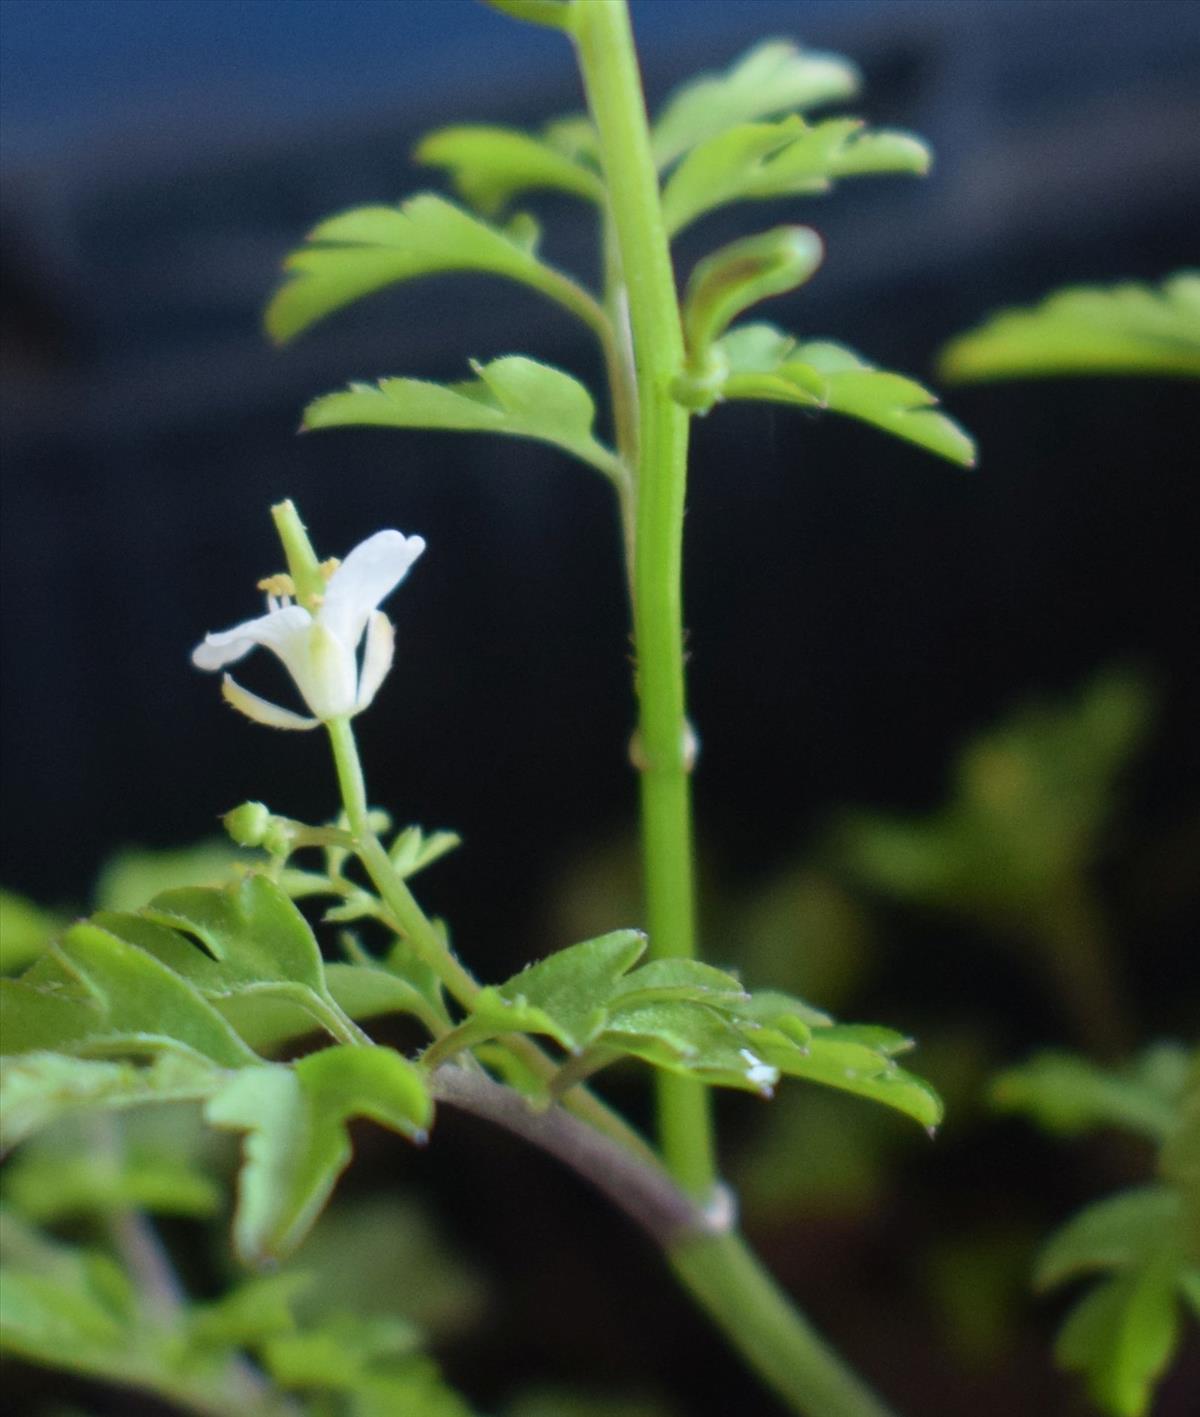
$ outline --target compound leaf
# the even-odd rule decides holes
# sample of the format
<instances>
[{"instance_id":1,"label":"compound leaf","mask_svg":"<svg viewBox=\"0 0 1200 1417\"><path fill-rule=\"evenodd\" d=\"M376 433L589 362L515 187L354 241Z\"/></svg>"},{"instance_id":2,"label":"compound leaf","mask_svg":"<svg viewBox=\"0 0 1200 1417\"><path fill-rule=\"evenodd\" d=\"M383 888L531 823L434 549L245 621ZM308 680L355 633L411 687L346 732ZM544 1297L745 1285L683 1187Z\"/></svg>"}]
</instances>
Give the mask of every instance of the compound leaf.
<instances>
[{"instance_id":1,"label":"compound leaf","mask_svg":"<svg viewBox=\"0 0 1200 1417\"><path fill-rule=\"evenodd\" d=\"M1076 1215L1054 1234L1039 1254L1034 1281L1039 1289L1048 1289L1091 1270L1124 1269L1146 1261L1152 1254L1179 1243L1180 1198L1169 1186L1153 1185L1122 1192L1094 1203Z\"/></svg>"},{"instance_id":2,"label":"compound leaf","mask_svg":"<svg viewBox=\"0 0 1200 1417\"><path fill-rule=\"evenodd\" d=\"M1160 1141L1169 1136L1176 1124L1187 1062L1186 1050L1169 1046L1149 1051L1136 1064L1111 1070L1069 1053L1050 1050L1039 1053L1024 1064L1000 1073L993 1086L993 1100L1002 1110L1026 1113L1048 1131L1071 1134L1108 1126L1124 1128ZM1167 1059L1173 1059L1177 1066L1172 1069Z\"/></svg>"},{"instance_id":3,"label":"compound leaf","mask_svg":"<svg viewBox=\"0 0 1200 1417\"><path fill-rule=\"evenodd\" d=\"M665 168L689 149L735 125L787 112L799 111L852 96L859 87L859 72L845 60L833 55L802 50L789 41L769 40L754 47L724 73L699 75L670 97L653 125L652 136L653 153L660 168Z\"/></svg>"},{"instance_id":4,"label":"compound leaf","mask_svg":"<svg viewBox=\"0 0 1200 1417\"><path fill-rule=\"evenodd\" d=\"M422 139L414 154L417 161L450 170L453 185L462 198L487 217L497 216L519 193L540 189L557 189L601 204L604 199L604 184L596 171L578 162L553 143L517 130L491 126L461 125L438 130Z\"/></svg>"},{"instance_id":5,"label":"compound leaf","mask_svg":"<svg viewBox=\"0 0 1200 1417\"><path fill-rule=\"evenodd\" d=\"M940 376L951 382L1080 374L1174 376L1200 378L1200 272L1185 271L1168 278L1158 287L1137 283L1064 289L1049 296L1038 306L996 313L976 329L954 339L943 350L939 365Z\"/></svg>"},{"instance_id":6,"label":"compound leaf","mask_svg":"<svg viewBox=\"0 0 1200 1417\"><path fill-rule=\"evenodd\" d=\"M335 426L360 425L501 433L549 442L610 476L618 475L615 456L594 438L592 430L596 408L585 386L566 373L523 356L506 356L485 364L473 363L476 379L447 385L409 378L388 378L376 384L353 384L348 390L321 396L306 407L302 426L307 431Z\"/></svg>"},{"instance_id":7,"label":"compound leaf","mask_svg":"<svg viewBox=\"0 0 1200 1417\"><path fill-rule=\"evenodd\" d=\"M734 399L752 399L822 407L868 423L962 466L974 465L975 444L955 422L935 409L937 398L916 381L876 368L845 347L825 340L799 344L769 325L750 325L733 330L717 343L728 359L731 372L719 396Z\"/></svg>"},{"instance_id":8,"label":"compound leaf","mask_svg":"<svg viewBox=\"0 0 1200 1417\"><path fill-rule=\"evenodd\" d=\"M608 1019L608 1002L622 977L628 972L647 947L645 936L637 930L621 930L568 947L534 964L501 985L483 989L472 1004L474 1018L498 1032L525 1031L548 1034L569 1051L577 1053L598 1038Z\"/></svg>"},{"instance_id":9,"label":"compound leaf","mask_svg":"<svg viewBox=\"0 0 1200 1417\"><path fill-rule=\"evenodd\" d=\"M1179 1316L1174 1292L1177 1262L1164 1256L1154 1263L1125 1272L1096 1286L1075 1306L1062 1328L1056 1343L1056 1357L1062 1366L1085 1375L1090 1392L1099 1406L1113 1417L1142 1417L1149 1409L1156 1381L1166 1368L1178 1338Z\"/></svg>"},{"instance_id":10,"label":"compound leaf","mask_svg":"<svg viewBox=\"0 0 1200 1417\"><path fill-rule=\"evenodd\" d=\"M63 1117L82 1109L123 1109L148 1103L199 1100L211 1095L221 1085L223 1073L210 1062L191 1054L162 1053L145 1066L125 1061L91 1060L50 1052L34 1052L4 1059L0 1065L0 1149L6 1150Z\"/></svg>"},{"instance_id":11,"label":"compound leaf","mask_svg":"<svg viewBox=\"0 0 1200 1417\"><path fill-rule=\"evenodd\" d=\"M284 343L326 316L392 283L423 276L455 271L477 271L516 280L560 299L563 279L541 263L517 233L507 233L434 194L421 194L397 207L375 206L354 209L321 222L307 237L310 244L292 253L284 263L289 278L270 301L265 318L267 331L276 342Z\"/></svg>"},{"instance_id":12,"label":"compound leaf","mask_svg":"<svg viewBox=\"0 0 1200 1417\"><path fill-rule=\"evenodd\" d=\"M206 1119L214 1126L247 1132L234 1227L235 1246L244 1263L257 1264L287 1255L301 1243L352 1156L346 1125L352 1117L367 1117L416 1141L422 1140L432 1117L432 1105L418 1071L394 1050L373 1046L342 1046L310 1054L290 1066L268 1065L239 1071L206 1106Z\"/></svg>"},{"instance_id":13,"label":"compound leaf","mask_svg":"<svg viewBox=\"0 0 1200 1417\"><path fill-rule=\"evenodd\" d=\"M674 235L702 215L732 201L825 193L838 178L889 173L925 174L932 160L928 148L912 135L886 130L866 131L858 119L830 119L810 125L796 115L772 123L745 123L715 135L691 150L668 179L662 197L664 219L669 233Z\"/></svg>"}]
</instances>

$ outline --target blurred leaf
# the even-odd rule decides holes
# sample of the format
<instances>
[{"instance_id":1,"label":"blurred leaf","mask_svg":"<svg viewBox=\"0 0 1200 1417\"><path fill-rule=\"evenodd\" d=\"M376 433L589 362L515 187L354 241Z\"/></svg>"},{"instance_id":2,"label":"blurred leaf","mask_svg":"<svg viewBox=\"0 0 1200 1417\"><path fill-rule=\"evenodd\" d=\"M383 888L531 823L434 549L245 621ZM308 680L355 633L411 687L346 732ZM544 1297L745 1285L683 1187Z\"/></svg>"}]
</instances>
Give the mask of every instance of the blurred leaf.
<instances>
[{"instance_id":1,"label":"blurred leaf","mask_svg":"<svg viewBox=\"0 0 1200 1417\"><path fill-rule=\"evenodd\" d=\"M811 278L823 259L823 246L816 232L803 226L781 226L765 233L735 241L715 251L696 265L689 279L682 313L690 361L702 361L709 347L743 311L762 300L795 289Z\"/></svg>"},{"instance_id":2,"label":"blurred leaf","mask_svg":"<svg viewBox=\"0 0 1200 1417\"><path fill-rule=\"evenodd\" d=\"M0 974L17 974L36 959L66 923L62 917L44 910L25 898L10 891L0 889Z\"/></svg>"},{"instance_id":3,"label":"blurred leaf","mask_svg":"<svg viewBox=\"0 0 1200 1417\"><path fill-rule=\"evenodd\" d=\"M803 51L789 41L771 40L757 44L723 74L703 74L688 82L670 97L653 125L652 142L654 157L663 169L689 149L735 125L781 113L807 109L852 96L859 87L859 72L847 61L831 54Z\"/></svg>"},{"instance_id":4,"label":"blurred leaf","mask_svg":"<svg viewBox=\"0 0 1200 1417\"><path fill-rule=\"evenodd\" d=\"M0 980L0 1046L9 1054L48 1050L145 1056L167 1050L199 1054L224 1067L240 1067L258 1058L193 986L153 956L93 924L84 922L74 926L18 980Z\"/></svg>"},{"instance_id":5,"label":"blurred leaf","mask_svg":"<svg viewBox=\"0 0 1200 1417\"><path fill-rule=\"evenodd\" d=\"M459 431L500 433L549 442L612 477L618 476L617 458L592 436L595 410L590 394L577 380L559 370L522 356L505 356L486 364L472 363L477 379L446 385L408 378L385 378L377 384L353 384L348 390L324 395L307 405L302 426L307 431L345 425L434 428Z\"/></svg>"},{"instance_id":6,"label":"blurred leaf","mask_svg":"<svg viewBox=\"0 0 1200 1417\"><path fill-rule=\"evenodd\" d=\"M1089 1391L1099 1406L1113 1417L1139 1417L1149 1411L1155 1383L1168 1364L1178 1336L1179 1322L1174 1293L1176 1262L1167 1257L1151 1265L1129 1271L1098 1285L1077 1304L1059 1333L1055 1355L1063 1367L1086 1375Z\"/></svg>"},{"instance_id":7,"label":"blurred leaf","mask_svg":"<svg viewBox=\"0 0 1200 1417\"><path fill-rule=\"evenodd\" d=\"M396 871L405 879L409 879L461 845L461 837L455 832L442 830L426 834L419 826L410 826L398 833L389 850L389 856Z\"/></svg>"},{"instance_id":8,"label":"blurred leaf","mask_svg":"<svg viewBox=\"0 0 1200 1417\"><path fill-rule=\"evenodd\" d=\"M1177 1122L1179 1101L1188 1064L1188 1052L1179 1045L1161 1045L1120 1069L1108 1069L1069 1053L1045 1050L1020 1066L1003 1071L993 1083L993 1101L1001 1110L1025 1113L1048 1131L1071 1134L1107 1126L1124 1128L1159 1141L1170 1134Z\"/></svg>"},{"instance_id":9,"label":"blurred leaf","mask_svg":"<svg viewBox=\"0 0 1200 1417\"><path fill-rule=\"evenodd\" d=\"M1155 1185L1122 1192L1088 1206L1059 1229L1039 1253L1034 1283L1040 1289L1049 1289L1088 1271L1128 1268L1147 1261L1152 1255L1179 1243L1180 1204L1178 1195L1167 1186Z\"/></svg>"},{"instance_id":10,"label":"blurred leaf","mask_svg":"<svg viewBox=\"0 0 1200 1417\"><path fill-rule=\"evenodd\" d=\"M189 1340L195 1347L226 1346L241 1348L257 1348L266 1340L279 1334L293 1332L296 1327L294 1308L299 1297L314 1285L315 1275L289 1272L246 1278L214 1302L193 1307L189 1316Z\"/></svg>"},{"instance_id":11,"label":"blurred leaf","mask_svg":"<svg viewBox=\"0 0 1200 1417\"><path fill-rule=\"evenodd\" d=\"M227 840L217 839L178 849L160 850L128 848L110 857L98 875L93 894L97 910L126 912L139 910L161 891L186 886L223 887L237 880L238 866L254 861L252 853L240 851Z\"/></svg>"},{"instance_id":12,"label":"blurred leaf","mask_svg":"<svg viewBox=\"0 0 1200 1417\"><path fill-rule=\"evenodd\" d=\"M26 1151L9 1163L4 1172L4 1196L28 1219L41 1224L51 1224L77 1216L106 1215L131 1209L156 1214L208 1218L216 1213L222 1201L222 1189L214 1180L197 1172L187 1160L122 1156L111 1162L93 1154Z\"/></svg>"},{"instance_id":13,"label":"blurred leaf","mask_svg":"<svg viewBox=\"0 0 1200 1417\"><path fill-rule=\"evenodd\" d=\"M502 1408L502 1417L671 1417L672 1410L647 1397L607 1395L562 1387L537 1387L521 1393Z\"/></svg>"},{"instance_id":14,"label":"blurred leaf","mask_svg":"<svg viewBox=\"0 0 1200 1417\"><path fill-rule=\"evenodd\" d=\"M952 381L1095 374L1200 377L1200 272L1185 271L1168 278L1158 287L1135 283L1068 288L1052 294L1036 307L999 312L976 329L951 341L942 352L939 364L940 377Z\"/></svg>"},{"instance_id":15,"label":"blurred leaf","mask_svg":"<svg viewBox=\"0 0 1200 1417\"><path fill-rule=\"evenodd\" d=\"M336 1202L326 1210L285 1274L320 1277L299 1294L294 1307L302 1328L320 1323L342 1312L368 1316L397 1316L436 1338L460 1333L480 1317L484 1302L484 1284L463 1254L439 1230L432 1215L412 1197L392 1193ZM408 1282L409 1276L420 1276L420 1284Z\"/></svg>"},{"instance_id":16,"label":"blurred leaf","mask_svg":"<svg viewBox=\"0 0 1200 1417\"><path fill-rule=\"evenodd\" d=\"M1074 698L1060 704L1024 706L968 743L958 755L953 795L945 806L922 817L898 818L875 813L853 813L843 820L837 843L838 853L859 878L894 895L1025 931L1042 910L1058 907L1064 888L1089 863L1112 805L1116 780L1143 736L1151 713L1147 686L1131 675L1109 670L1099 675Z\"/></svg>"},{"instance_id":17,"label":"blurred leaf","mask_svg":"<svg viewBox=\"0 0 1200 1417\"><path fill-rule=\"evenodd\" d=\"M825 193L838 178L889 173L926 174L932 158L927 147L912 135L886 130L866 131L858 119L829 119L810 125L797 115L771 123L745 123L718 133L692 148L666 182L662 197L664 220L669 234L675 235L700 216L732 201Z\"/></svg>"},{"instance_id":18,"label":"blurred leaf","mask_svg":"<svg viewBox=\"0 0 1200 1417\"><path fill-rule=\"evenodd\" d=\"M62 1118L79 1110L120 1109L151 1103L200 1100L208 1096L221 1084L221 1073L208 1061L189 1054L163 1053L145 1067L129 1062L92 1061L50 1052L34 1052L4 1059L0 1067L0 1144L5 1150Z\"/></svg>"},{"instance_id":19,"label":"blurred leaf","mask_svg":"<svg viewBox=\"0 0 1200 1417\"><path fill-rule=\"evenodd\" d=\"M465 201L489 218L498 215L517 195L531 190L556 189L602 204L605 198L604 184L596 171L572 159L555 144L518 130L490 126L460 125L434 131L420 142L413 157L420 163L449 169L455 189Z\"/></svg>"},{"instance_id":20,"label":"blurred leaf","mask_svg":"<svg viewBox=\"0 0 1200 1417\"><path fill-rule=\"evenodd\" d=\"M268 1065L239 1071L206 1106L206 1118L214 1126L247 1132L234 1227L237 1254L249 1265L284 1257L301 1243L351 1158L351 1146L345 1125L352 1117L367 1117L414 1140L422 1140L432 1117L432 1107L418 1071L393 1050L383 1047L343 1046L312 1053L290 1066Z\"/></svg>"},{"instance_id":21,"label":"blurred leaf","mask_svg":"<svg viewBox=\"0 0 1200 1417\"><path fill-rule=\"evenodd\" d=\"M517 280L562 303L565 279L540 262L519 235L505 233L435 194L421 194L397 207L377 206L357 208L325 220L309 234L308 245L290 254L284 266L290 277L270 301L265 318L267 331L276 342L284 343L328 315L388 285L413 278L447 272L475 271Z\"/></svg>"},{"instance_id":22,"label":"blurred leaf","mask_svg":"<svg viewBox=\"0 0 1200 1417\"><path fill-rule=\"evenodd\" d=\"M722 389L722 397L817 406L861 420L965 467L974 465L975 449L972 440L954 421L933 409L938 399L918 382L871 366L845 347L824 340L799 344L769 325L737 327L717 344L728 359L731 371Z\"/></svg>"}]
</instances>

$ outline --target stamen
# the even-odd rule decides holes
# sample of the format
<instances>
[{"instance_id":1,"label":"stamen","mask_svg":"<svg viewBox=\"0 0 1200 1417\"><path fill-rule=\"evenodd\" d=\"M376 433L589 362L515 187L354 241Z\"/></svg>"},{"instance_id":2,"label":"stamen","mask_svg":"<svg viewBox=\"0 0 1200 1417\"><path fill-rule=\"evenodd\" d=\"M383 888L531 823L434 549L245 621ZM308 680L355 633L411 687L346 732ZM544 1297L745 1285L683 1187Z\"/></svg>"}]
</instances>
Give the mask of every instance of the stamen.
<instances>
[{"instance_id":1,"label":"stamen","mask_svg":"<svg viewBox=\"0 0 1200 1417\"><path fill-rule=\"evenodd\" d=\"M257 584L257 589L266 592L268 596L281 597L291 597L295 595L295 587L291 576L286 573L277 573L260 580Z\"/></svg>"}]
</instances>

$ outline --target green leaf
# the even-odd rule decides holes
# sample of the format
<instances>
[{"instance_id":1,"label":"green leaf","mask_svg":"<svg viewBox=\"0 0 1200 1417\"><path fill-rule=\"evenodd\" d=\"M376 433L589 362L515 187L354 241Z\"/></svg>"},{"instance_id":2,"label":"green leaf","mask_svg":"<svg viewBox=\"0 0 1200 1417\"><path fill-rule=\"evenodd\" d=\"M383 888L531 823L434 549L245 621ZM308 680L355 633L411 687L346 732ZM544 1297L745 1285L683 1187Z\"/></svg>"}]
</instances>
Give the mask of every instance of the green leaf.
<instances>
[{"instance_id":1,"label":"green leaf","mask_svg":"<svg viewBox=\"0 0 1200 1417\"><path fill-rule=\"evenodd\" d=\"M608 1002L619 982L646 949L646 937L637 930L620 930L564 949L530 966L503 984L482 989L472 1004L473 1017L497 1033L523 1031L548 1034L570 1052L577 1053L601 1035L608 1018Z\"/></svg>"},{"instance_id":2,"label":"green leaf","mask_svg":"<svg viewBox=\"0 0 1200 1417\"><path fill-rule=\"evenodd\" d=\"M617 459L592 434L595 410L590 394L578 381L558 369L521 356L505 356L486 364L472 363L477 379L446 385L408 378L387 378L374 385L354 383L348 390L322 396L307 405L302 423L305 431L345 425L431 428L475 432L490 432L530 438L551 443L614 478L620 474Z\"/></svg>"},{"instance_id":3,"label":"green leaf","mask_svg":"<svg viewBox=\"0 0 1200 1417\"><path fill-rule=\"evenodd\" d=\"M642 965L619 980L609 997L610 1006L614 1011L649 1003L684 1001L704 1003L716 1008L731 1007L740 1008L750 997L736 976L697 960L689 959L659 959Z\"/></svg>"},{"instance_id":4,"label":"green leaf","mask_svg":"<svg viewBox=\"0 0 1200 1417\"><path fill-rule=\"evenodd\" d=\"M553 143L517 130L491 126L461 125L438 130L423 139L413 155L418 162L449 169L455 189L466 202L489 218L500 214L518 194L537 189L556 189L602 204L605 196L604 186L598 172L576 161Z\"/></svg>"},{"instance_id":5,"label":"green leaf","mask_svg":"<svg viewBox=\"0 0 1200 1417\"><path fill-rule=\"evenodd\" d=\"M975 446L967 434L947 416L934 410L937 398L915 380L875 368L843 346L823 340L799 344L769 325L750 325L733 330L716 345L729 360L730 374L721 390L724 398L761 400L822 407L868 423L965 467L975 465Z\"/></svg>"},{"instance_id":6,"label":"green leaf","mask_svg":"<svg viewBox=\"0 0 1200 1417\"><path fill-rule=\"evenodd\" d=\"M223 1197L222 1188L211 1178L197 1172L187 1161L162 1157L123 1156L112 1161L77 1151L67 1155L55 1150L44 1155L26 1151L7 1165L4 1177L4 1195L28 1220L47 1225L70 1219L138 1210L155 1214L207 1218L219 1211Z\"/></svg>"},{"instance_id":7,"label":"green leaf","mask_svg":"<svg viewBox=\"0 0 1200 1417\"><path fill-rule=\"evenodd\" d=\"M1178 1195L1167 1186L1153 1185L1122 1192L1088 1206L1055 1233L1039 1254L1034 1281L1037 1288L1045 1290L1092 1270L1125 1269L1147 1261L1149 1257L1179 1243L1180 1204Z\"/></svg>"},{"instance_id":8,"label":"green leaf","mask_svg":"<svg viewBox=\"0 0 1200 1417\"><path fill-rule=\"evenodd\" d=\"M196 1348L215 1347L257 1348L267 1339L296 1330L293 1308L298 1296L313 1286L313 1276L299 1271L252 1277L244 1281L212 1303L192 1306L189 1316L189 1338Z\"/></svg>"},{"instance_id":9,"label":"green leaf","mask_svg":"<svg viewBox=\"0 0 1200 1417\"><path fill-rule=\"evenodd\" d=\"M0 1149L6 1150L63 1117L81 1110L122 1109L151 1103L199 1100L211 1095L221 1084L223 1074L206 1060L187 1054L163 1053L144 1067L131 1062L94 1061L48 1052L34 1052L0 1061Z\"/></svg>"},{"instance_id":10,"label":"green leaf","mask_svg":"<svg viewBox=\"0 0 1200 1417\"><path fill-rule=\"evenodd\" d=\"M1178 1338L1179 1317L1174 1295L1176 1261L1166 1256L1150 1265L1132 1270L1099 1284L1077 1304L1061 1330L1056 1345L1056 1358L1063 1367L1085 1375L1090 1393L1098 1405L1113 1417L1140 1417L1149 1411L1156 1381L1166 1369Z\"/></svg>"},{"instance_id":11,"label":"green leaf","mask_svg":"<svg viewBox=\"0 0 1200 1417\"><path fill-rule=\"evenodd\" d=\"M11 975L23 970L39 956L66 922L59 916L43 910L25 898L7 890L0 889L0 974Z\"/></svg>"},{"instance_id":12,"label":"green leaf","mask_svg":"<svg viewBox=\"0 0 1200 1417\"><path fill-rule=\"evenodd\" d=\"M1097 374L1200 378L1200 272L1184 271L1165 280L1159 287L1136 283L1063 289L1034 307L999 312L976 329L952 340L941 353L939 375L949 381Z\"/></svg>"},{"instance_id":13,"label":"green leaf","mask_svg":"<svg viewBox=\"0 0 1200 1417\"><path fill-rule=\"evenodd\" d=\"M567 280L540 262L519 236L504 232L434 194L420 194L398 207L376 206L353 209L320 223L308 236L309 245L290 254L284 265L290 277L270 301L265 318L267 331L276 342L286 342L326 316L392 283L439 273L474 271L505 277L528 285L578 312L578 303L563 295Z\"/></svg>"},{"instance_id":14,"label":"green leaf","mask_svg":"<svg viewBox=\"0 0 1200 1417\"><path fill-rule=\"evenodd\" d=\"M709 1084L733 1087L770 1097L780 1072L756 1052L753 1042L718 1010L688 1001L647 1004L626 1008L614 1013L601 1037L601 1045L638 1058L665 1070L697 1078Z\"/></svg>"},{"instance_id":15,"label":"green leaf","mask_svg":"<svg viewBox=\"0 0 1200 1417\"><path fill-rule=\"evenodd\" d=\"M210 999L250 1046L267 1049L285 1038L301 1036L319 1027L338 1034L338 1007L328 990L317 942L305 919L285 892L264 876L253 873L225 890L189 888L161 893L139 915L100 913L95 922L160 960Z\"/></svg>"},{"instance_id":16,"label":"green leaf","mask_svg":"<svg viewBox=\"0 0 1200 1417\"><path fill-rule=\"evenodd\" d=\"M932 158L927 147L912 135L886 130L864 131L861 119L830 119L810 125L797 115L771 123L746 123L717 134L692 149L669 178L662 194L663 214L668 233L673 236L702 215L732 201L827 193L838 178L889 173L926 174Z\"/></svg>"},{"instance_id":17,"label":"green leaf","mask_svg":"<svg viewBox=\"0 0 1200 1417\"><path fill-rule=\"evenodd\" d=\"M659 168L664 168L689 149L735 125L783 113L807 109L852 96L859 87L859 72L845 60L833 55L802 50L788 41L770 40L755 46L725 73L701 75L687 83L668 100L653 126L652 147Z\"/></svg>"},{"instance_id":18,"label":"green leaf","mask_svg":"<svg viewBox=\"0 0 1200 1417\"><path fill-rule=\"evenodd\" d=\"M1107 1126L1121 1127L1160 1141L1169 1136L1177 1121L1178 1098L1145 1063L1110 1070L1071 1054L1050 1050L1039 1053L1022 1065L1002 1072L993 1083L993 1101L1001 1110L1025 1113L1050 1132L1072 1134ZM1183 1049L1175 1049L1181 1064L1179 1087L1187 1058Z\"/></svg>"},{"instance_id":19,"label":"green leaf","mask_svg":"<svg viewBox=\"0 0 1200 1417\"><path fill-rule=\"evenodd\" d=\"M432 1106L418 1071L392 1049L372 1046L332 1047L305 1057L290 1066L268 1065L240 1071L206 1106L206 1119L214 1126L247 1132L234 1227L235 1246L244 1263L257 1264L287 1255L301 1243L352 1157L346 1125L352 1117L367 1117L416 1141L422 1141L432 1116Z\"/></svg>"},{"instance_id":20,"label":"green leaf","mask_svg":"<svg viewBox=\"0 0 1200 1417\"><path fill-rule=\"evenodd\" d=\"M460 845L461 837L453 831L436 831L427 835L418 826L410 826L398 833L389 850L389 856L396 871L405 879L412 877Z\"/></svg>"},{"instance_id":21,"label":"green leaf","mask_svg":"<svg viewBox=\"0 0 1200 1417\"><path fill-rule=\"evenodd\" d=\"M95 925L85 922L76 925L19 980L0 980L0 1026L5 1054L46 1050L143 1056L166 1050L186 1050L226 1067L239 1067L259 1060L209 1002L186 980L145 951Z\"/></svg>"},{"instance_id":22,"label":"green leaf","mask_svg":"<svg viewBox=\"0 0 1200 1417\"><path fill-rule=\"evenodd\" d=\"M690 361L702 363L708 348L745 309L761 300L793 290L808 280L818 268L823 257L823 246L817 233L803 226L785 226L728 244L698 263L690 276L682 314Z\"/></svg>"},{"instance_id":23,"label":"green leaf","mask_svg":"<svg viewBox=\"0 0 1200 1417\"><path fill-rule=\"evenodd\" d=\"M99 873L93 894L93 902L97 909L109 911L137 911L163 890L187 886L223 887L235 882L239 868L254 861L253 853L240 851L226 839L204 841L179 849L157 850L131 848L120 851L108 859Z\"/></svg>"}]
</instances>

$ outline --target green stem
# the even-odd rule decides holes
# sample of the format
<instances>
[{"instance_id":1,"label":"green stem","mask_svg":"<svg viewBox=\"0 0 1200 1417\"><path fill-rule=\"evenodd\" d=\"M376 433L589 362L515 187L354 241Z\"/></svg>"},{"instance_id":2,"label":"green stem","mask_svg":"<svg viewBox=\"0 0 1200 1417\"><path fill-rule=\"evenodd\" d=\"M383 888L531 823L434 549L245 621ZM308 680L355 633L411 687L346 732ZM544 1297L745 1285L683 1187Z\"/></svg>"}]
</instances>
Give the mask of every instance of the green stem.
<instances>
[{"instance_id":1,"label":"green stem","mask_svg":"<svg viewBox=\"0 0 1200 1417\"><path fill-rule=\"evenodd\" d=\"M671 397L670 386L683 364L683 340L676 292L631 29L624 0L595 0L572 7L573 29L591 112L597 129L621 271L627 294L635 355L638 422L633 599L639 714L636 761L641 773L642 849L650 951L655 958L695 956L693 859L690 790L691 737L686 718L681 598L683 525L689 416ZM707 1090L694 1080L663 1074L658 1081L659 1124L664 1155L675 1177L697 1197L711 1193L717 1178Z\"/></svg>"},{"instance_id":2,"label":"green stem","mask_svg":"<svg viewBox=\"0 0 1200 1417\"><path fill-rule=\"evenodd\" d=\"M413 946L438 977L452 998L468 1010L481 986L452 953L440 933L413 896L370 826L365 784L352 726L348 719L334 719L326 722L344 807L358 856L388 911L392 924ZM574 1114L615 1139L642 1158L657 1160L638 1133L596 1096L577 1086L563 1104ZM549 1083L559 1066L530 1039L516 1034L502 1041L540 1077Z\"/></svg>"},{"instance_id":3,"label":"green stem","mask_svg":"<svg viewBox=\"0 0 1200 1417\"><path fill-rule=\"evenodd\" d=\"M718 1324L757 1373L795 1411L813 1417L890 1417L888 1410L842 1361L791 1303L737 1234L689 1237L668 1249L669 1261L680 1280Z\"/></svg>"}]
</instances>

